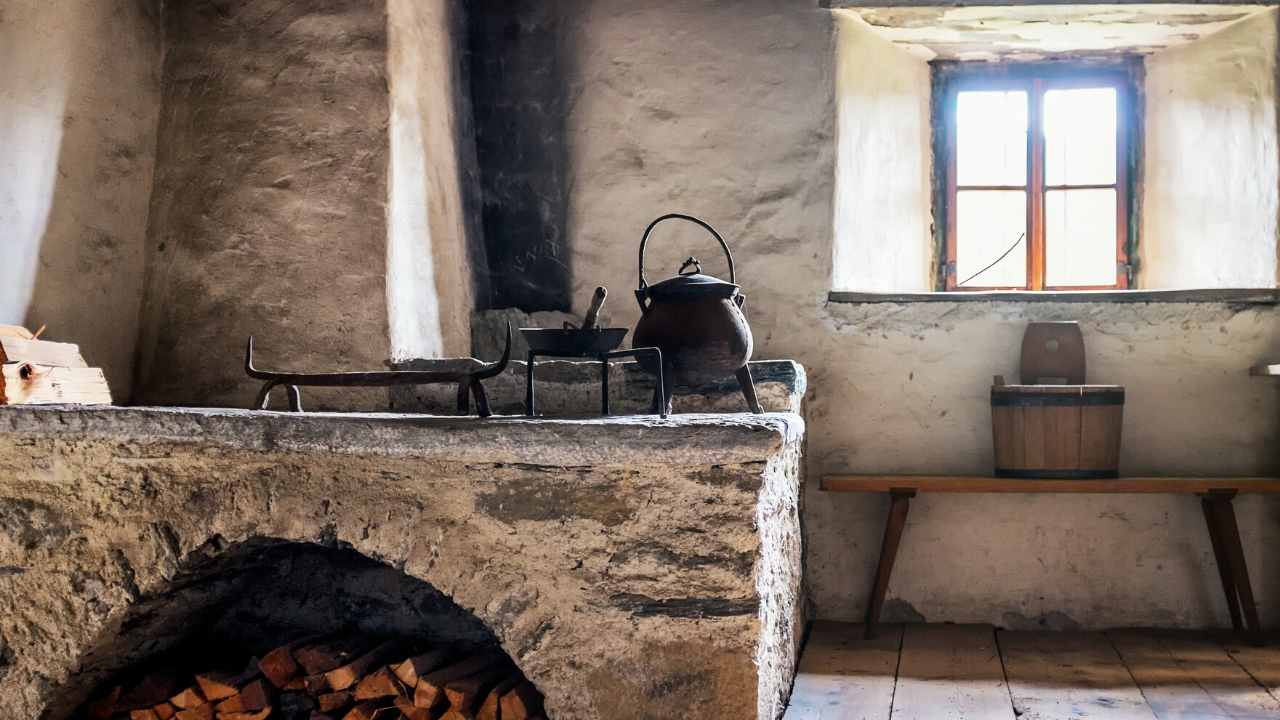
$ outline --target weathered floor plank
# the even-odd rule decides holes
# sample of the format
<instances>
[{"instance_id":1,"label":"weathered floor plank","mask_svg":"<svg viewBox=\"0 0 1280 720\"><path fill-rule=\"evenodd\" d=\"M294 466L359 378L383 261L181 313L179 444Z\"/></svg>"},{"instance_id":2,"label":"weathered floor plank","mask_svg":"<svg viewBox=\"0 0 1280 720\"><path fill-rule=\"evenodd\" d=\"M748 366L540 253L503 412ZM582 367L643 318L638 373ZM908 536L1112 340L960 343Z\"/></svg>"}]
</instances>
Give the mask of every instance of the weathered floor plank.
<instances>
[{"instance_id":1,"label":"weathered floor plank","mask_svg":"<svg viewBox=\"0 0 1280 720\"><path fill-rule=\"evenodd\" d=\"M1221 645L1201 633L1161 631L1114 631L1107 634L1142 691L1149 705L1160 720L1216 720L1220 719L1257 720L1280 718L1280 703L1237 664Z\"/></svg>"},{"instance_id":2,"label":"weathered floor plank","mask_svg":"<svg viewBox=\"0 0 1280 720\"><path fill-rule=\"evenodd\" d=\"M902 649L891 717L895 720L934 720L941 718L964 720L1013 720L1015 716L996 644L994 629L987 625L907 625L904 630Z\"/></svg>"},{"instance_id":3,"label":"weathered floor plank","mask_svg":"<svg viewBox=\"0 0 1280 720\"><path fill-rule=\"evenodd\" d=\"M1273 640L1266 647L1258 647L1235 640L1224 642L1224 647L1236 662L1261 685L1266 688L1273 698L1280 700L1280 648L1277 644L1277 640Z\"/></svg>"},{"instance_id":4,"label":"weathered floor plank","mask_svg":"<svg viewBox=\"0 0 1280 720\"><path fill-rule=\"evenodd\" d=\"M1069 718L1088 718L1100 720L1155 720L1155 716L1118 655L1106 637L1099 633L1024 632L998 631L997 636L1015 712L1024 720L1063 720Z\"/></svg>"},{"instance_id":5,"label":"weathered floor plank","mask_svg":"<svg viewBox=\"0 0 1280 720\"><path fill-rule=\"evenodd\" d=\"M890 713L902 634L902 626L880 625L876 638L869 640L863 639L863 625L820 621L813 626L801 660L790 703L783 720L886 720Z\"/></svg>"}]
</instances>

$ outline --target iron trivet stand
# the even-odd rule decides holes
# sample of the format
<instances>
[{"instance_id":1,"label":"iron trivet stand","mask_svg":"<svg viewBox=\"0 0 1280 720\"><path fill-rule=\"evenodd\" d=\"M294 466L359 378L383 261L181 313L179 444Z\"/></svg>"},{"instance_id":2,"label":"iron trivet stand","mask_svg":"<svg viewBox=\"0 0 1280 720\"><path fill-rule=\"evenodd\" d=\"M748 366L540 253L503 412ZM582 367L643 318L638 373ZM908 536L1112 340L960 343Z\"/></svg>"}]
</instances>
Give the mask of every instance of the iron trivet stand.
<instances>
[{"instance_id":1,"label":"iron trivet stand","mask_svg":"<svg viewBox=\"0 0 1280 720\"><path fill-rule=\"evenodd\" d=\"M656 361L655 366L660 369L655 373L656 385L653 407L653 412L663 418L667 417L666 403L664 403L666 382L661 350L656 347L644 347L627 350L619 350L592 354L588 353L550 350L530 350L527 357L526 396L526 414L531 417L536 416L535 393L534 388L536 357L592 359L601 362L601 413L606 416L610 415L609 382L609 369L611 360L629 357L639 360L643 356L648 355Z\"/></svg>"}]
</instances>

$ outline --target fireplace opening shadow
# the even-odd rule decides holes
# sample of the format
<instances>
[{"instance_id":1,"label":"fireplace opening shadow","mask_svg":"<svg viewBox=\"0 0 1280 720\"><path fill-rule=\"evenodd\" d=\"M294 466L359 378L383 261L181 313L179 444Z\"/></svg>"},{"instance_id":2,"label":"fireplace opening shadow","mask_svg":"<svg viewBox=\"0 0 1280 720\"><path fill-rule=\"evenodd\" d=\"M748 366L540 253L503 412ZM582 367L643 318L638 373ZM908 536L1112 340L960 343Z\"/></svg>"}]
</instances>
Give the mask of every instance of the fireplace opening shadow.
<instances>
[{"instance_id":1,"label":"fireplace opening shadow","mask_svg":"<svg viewBox=\"0 0 1280 720\"><path fill-rule=\"evenodd\" d=\"M430 584L337 543L324 545L267 539L228 544L216 537L188 557L166 590L140 599L85 654L76 673L57 691L42 720L131 718L127 704L138 704L139 687L160 677L173 684L175 693L194 685L194 675L212 672L266 681L270 678L253 675L252 663L291 643L345 650L344 665L381 646L395 646L371 664L362 677L415 656L434 654L439 664L426 666L439 672L465 662L481 669L456 679L479 680L477 704L496 690L510 694L518 683L527 704L540 703L540 695L531 699L527 683L487 625ZM273 699L270 720L310 720L313 714L343 720L358 702L354 698L341 709L322 714L314 702L320 692L310 692L313 707L290 695L307 696L301 663L291 689L265 685ZM414 717L408 710L377 713L378 720L406 717L439 718L452 708L444 698L431 709ZM412 703L415 687L401 684L401 697ZM379 707L391 708L397 697L385 697ZM530 707L530 717L541 717L541 707ZM457 715L474 716L471 709Z\"/></svg>"}]
</instances>

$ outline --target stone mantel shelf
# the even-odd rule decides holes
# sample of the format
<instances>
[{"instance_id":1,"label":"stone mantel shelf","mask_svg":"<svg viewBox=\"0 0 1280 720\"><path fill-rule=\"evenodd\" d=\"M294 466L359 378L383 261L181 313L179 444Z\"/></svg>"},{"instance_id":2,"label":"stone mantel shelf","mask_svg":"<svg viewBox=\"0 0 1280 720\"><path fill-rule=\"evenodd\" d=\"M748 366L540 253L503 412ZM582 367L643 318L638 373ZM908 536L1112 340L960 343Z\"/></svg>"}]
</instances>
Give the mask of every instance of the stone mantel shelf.
<instances>
[{"instance_id":1,"label":"stone mantel shelf","mask_svg":"<svg viewBox=\"0 0 1280 720\"><path fill-rule=\"evenodd\" d=\"M320 452L397 457L422 457L468 463L520 463L556 466L615 465L636 463L674 465L728 464L753 461L804 435L804 420L794 413L696 413L671 415L667 419L638 415L573 418L529 418L521 416L459 417L388 413L297 413L214 408L25 406L0 408L0 433L29 434L66 434L133 441L211 443L230 448L257 451Z\"/></svg>"}]
</instances>

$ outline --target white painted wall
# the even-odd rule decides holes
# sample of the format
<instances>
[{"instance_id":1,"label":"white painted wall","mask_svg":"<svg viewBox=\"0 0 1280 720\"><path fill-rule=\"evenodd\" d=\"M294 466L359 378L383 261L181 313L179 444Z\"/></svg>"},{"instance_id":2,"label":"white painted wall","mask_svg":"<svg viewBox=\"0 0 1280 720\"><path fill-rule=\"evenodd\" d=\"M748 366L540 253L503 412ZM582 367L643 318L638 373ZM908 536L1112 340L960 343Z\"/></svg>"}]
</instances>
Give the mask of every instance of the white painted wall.
<instances>
[{"instance_id":1,"label":"white painted wall","mask_svg":"<svg viewBox=\"0 0 1280 720\"><path fill-rule=\"evenodd\" d=\"M1141 240L1139 282L1142 287L1274 287L1277 282L1277 219L1280 215L1280 152L1277 147L1276 88L1276 8L1271 8L1198 41L1156 53L1146 60L1146 126L1144 224Z\"/></svg>"},{"instance_id":2,"label":"white painted wall","mask_svg":"<svg viewBox=\"0 0 1280 720\"><path fill-rule=\"evenodd\" d=\"M117 401L130 396L143 283L145 233L155 154L155 134L160 101L161 32L157 8L135 0L8 0L0 6L0 294L0 323L49 325L45 338L79 343L88 362L103 367Z\"/></svg>"},{"instance_id":3,"label":"white painted wall","mask_svg":"<svg viewBox=\"0 0 1280 720\"><path fill-rule=\"evenodd\" d=\"M926 62L878 36L859 15L848 11L835 11L837 42L835 80L837 119L837 149L834 212L833 289L870 291L924 291L932 289L930 270L932 258L930 167L930 69Z\"/></svg>"},{"instance_id":4,"label":"white painted wall","mask_svg":"<svg viewBox=\"0 0 1280 720\"><path fill-rule=\"evenodd\" d=\"M1021 304L828 304L832 266L836 124L835 27L830 12L763 0L658 1L595 0L581 10L571 108L571 230L576 310L581 313L596 283L610 287L612 321L633 326L639 312L627 298L636 281L635 250L646 223L665 211L682 210L702 216L723 231L735 251L759 358L795 358L808 368L807 583L818 617L857 620L863 611L888 505L882 496L821 493L816 484L823 471L990 473L992 458L988 393L992 374L1014 375L1022 331L1030 320L1077 319L1084 327L1092 379L1129 387L1122 460L1124 473L1280 473L1280 385L1246 375L1249 364L1280 356L1280 309L1221 305ZM1193 496L990 496L921 497L913 506L890 594L889 617L904 617L908 605L932 621L981 621L1011 625L1225 625L1227 616L1198 502ZM1280 543L1280 500L1245 496L1236 502L1264 621L1280 623L1280 567L1267 551ZM673 274L685 254L715 257L713 247L697 231L672 228L654 237L650 281Z\"/></svg>"},{"instance_id":5,"label":"white painted wall","mask_svg":"<svg viewBox=\"0 0 1280 720\"><path fill-rule=\"evenodd\" d=\"M467 155L459 145L456 99L459 93L457 46L462 38L456 31L449 0L389 0L388 5L389 48L388 55L391 112L389 133L391 146L388 221L387 264L388 320L392 360L468 355L470 347L470 315L473 304L463 208L460 163Z\"/></svg>"}]
</instances>

